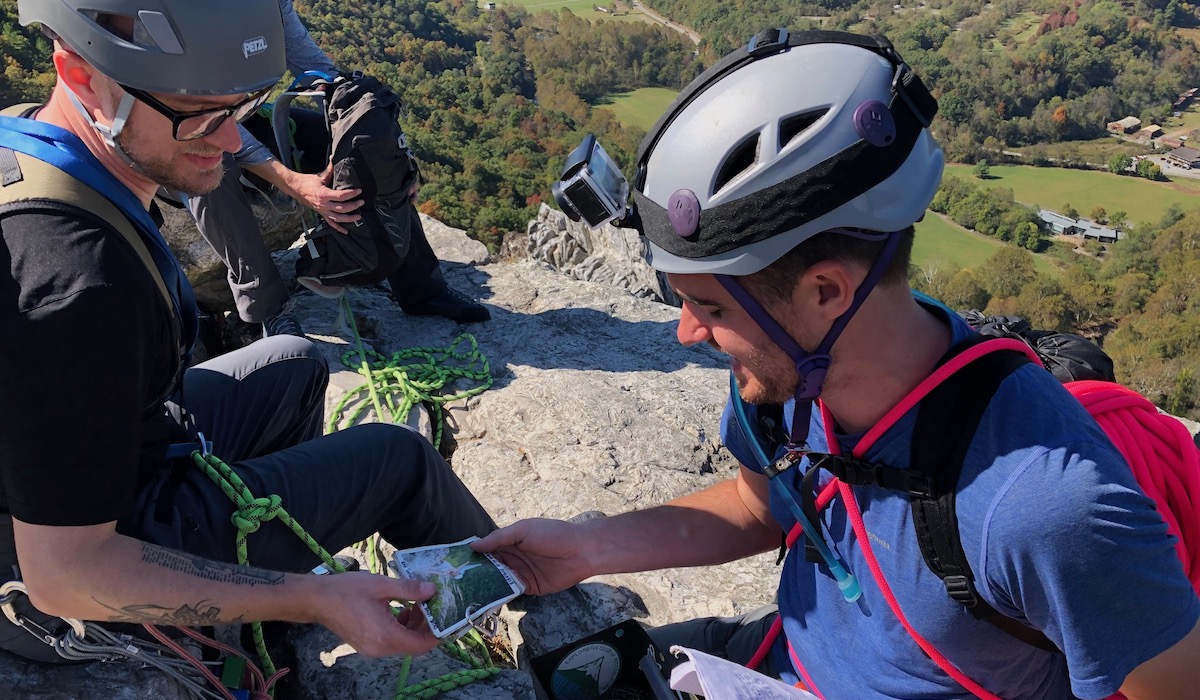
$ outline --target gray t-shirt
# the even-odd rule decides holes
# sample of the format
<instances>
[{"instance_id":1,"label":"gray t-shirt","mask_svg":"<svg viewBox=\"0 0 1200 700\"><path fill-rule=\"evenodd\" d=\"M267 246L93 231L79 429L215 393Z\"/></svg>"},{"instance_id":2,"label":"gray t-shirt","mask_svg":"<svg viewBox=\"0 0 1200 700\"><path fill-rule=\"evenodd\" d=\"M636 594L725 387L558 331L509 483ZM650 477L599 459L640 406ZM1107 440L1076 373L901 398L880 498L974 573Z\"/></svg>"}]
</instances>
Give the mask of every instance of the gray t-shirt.
<instances>
[{"instance_id":1,"label":"gray t-shirt","mask_svg":"<svg viewBox=\"0 0 1200 700\"><path fill-rule=\"evenodd\" d=\"M297 14L291 0L279 0L285 35L285 57L288 68L293 75L297 76L307 71L320 71L332 75L338 71L328 57L312 38ZM238 129L242 140L242 146L234 156L237 161L242 167L260 164L267 161L273 157L271 151L239 123Z\"/></svg>"}]
</instances>

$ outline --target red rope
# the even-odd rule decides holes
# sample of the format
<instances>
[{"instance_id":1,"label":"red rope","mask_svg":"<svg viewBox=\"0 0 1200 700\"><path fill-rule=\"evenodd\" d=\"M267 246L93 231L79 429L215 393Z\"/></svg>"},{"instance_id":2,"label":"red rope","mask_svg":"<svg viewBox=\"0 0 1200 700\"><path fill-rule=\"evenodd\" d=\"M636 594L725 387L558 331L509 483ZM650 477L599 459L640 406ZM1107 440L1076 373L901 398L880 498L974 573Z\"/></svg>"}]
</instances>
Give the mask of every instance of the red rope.
<instances>
[{"instance_id":1,"label":"red rope","mask_svg":"<svg viewBox=\"0 0 1200 700\"><path fill-rule=\"evenodd\" d=\"M1096 420L1129 464L1140 487L1155 503L1171 534L1177 538L1176 552L1194 589L1200 592L1200 487L1200 454L1190 434L1180 421L1158 411L1150 401L1136 392L1116 384L1094 381L1080 381L1066 384L1067 389L1078 399Z\"/></svg>"}]
</instances>

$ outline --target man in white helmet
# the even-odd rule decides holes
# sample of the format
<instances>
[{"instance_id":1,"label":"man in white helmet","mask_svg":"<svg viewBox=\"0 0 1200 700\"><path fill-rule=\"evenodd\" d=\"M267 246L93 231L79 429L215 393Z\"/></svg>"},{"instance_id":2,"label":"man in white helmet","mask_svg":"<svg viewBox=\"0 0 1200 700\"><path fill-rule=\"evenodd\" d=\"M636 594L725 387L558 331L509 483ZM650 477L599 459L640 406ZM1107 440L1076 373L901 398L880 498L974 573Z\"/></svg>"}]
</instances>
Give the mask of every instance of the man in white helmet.
<instances>
[{"instance_id":1,"label":"man in white helmet","mask_svg":"<svg viewBox=\"0 0 1200 700\"><path fill-rule=\"evenodd\" d=\"M911 475L919 409L903 402L972 331L957 315L933 301L915 298L906 282L914 229L939 185L944 159L928 128L937 103L886 41L839 32L764 32L692 82L645 139L639 152L632 221L649 240L653 266L666 272L682 305L677 337L684 345L707 343L728 354L736 384L722 420L722 440L741 464L736 478L655 508L577 523L528 519L496 532L475 545L506 560L536 595L558 591L594 575L726 562L777 548L787 533L777 604L740 618L698 620L651 631L661 647L681 643L744 663L832 700L903 698L1105 698L1119 690L1135 700L1195 697L1200 684L1200 603L1181 567L1166 527L1120 455L1080 404L1044 369L1024 361L1003 378L966 451L956 493L957 535L973 576L936 576L923 557L911 494L931 490ZM772 417L777 429L770 455L761 447ZM975 618L966 603L998 614ZM829 481L835 471L854 488ZM589 200L578 213L600 209Z\"/></svg>"},{"instance_id":2,"label":"man in white helmet","mask_svg":"<svg viewBox=\"0 0 1200 700\"><path fill-rule=\"evenodd\" d=\"M23 106L0 118L0 391L0 580L22 577L30 596L12 603L33 620L39 613L92 620L178 626L270 619L322 623L366 655L422 653L438 643L416 616L393 617L390 602L428 598L432 586L369 574L309 575L320 559L280 519L268 520L250 538L251 567L235 565L234 505L192 461L191 453L211 450L231 465L255 498L281 497L282 505L318 542L336 551L377 531L400 547L452 541L491 530L492 521L426 440L413 431L390 425L362 426L320 438L328 370L321 351L302 337L277 336L187 369L198 321L189 283L158 231L152 199L159 185L197 195L221 181L223 156L240 148L236 122L260 106L284 71L282 21L276 0L19 0L20 21L39 24L53 39L57 83L47 104ZM0 649L45 662L56 657L49 644L0 617Z\"/></svg>"}]
</instances>

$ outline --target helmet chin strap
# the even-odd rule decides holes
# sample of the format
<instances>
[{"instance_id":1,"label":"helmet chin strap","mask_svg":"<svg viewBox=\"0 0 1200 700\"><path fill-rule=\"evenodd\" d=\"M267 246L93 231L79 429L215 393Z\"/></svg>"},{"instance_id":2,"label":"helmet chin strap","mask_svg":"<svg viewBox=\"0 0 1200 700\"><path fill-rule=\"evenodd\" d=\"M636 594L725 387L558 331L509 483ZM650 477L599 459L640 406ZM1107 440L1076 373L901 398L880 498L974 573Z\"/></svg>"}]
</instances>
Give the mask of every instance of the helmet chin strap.
<instances>
[{"instance_id":1,"label":"helmet chin strap","mask_svg":"<svg viewBox=\"0 0 1200 700\"><path fill-rule=\"evenodd\" d=\"M884 233L877 236L888 239L886 245L855 292L852 303L834 322L816 349L811 352L804 350L744 288L733 276L718 274L713 275L748 314L789 357L795 365L799 379L794 395L795 400L789 441L787 447L789 451L806 451L813 405L821 393L831 361L830 351L850 320L885 273L902 237L896 233ZM875 238L873 234L845 232L858 237Z\"/></svg>"},{"instance_id":2,"label":"helmet chin strap","mask_svg":"<svg viewBox=\"0 0 1200 700\"><path fill-rule=\"evenodd\" d=\"M84 119L100 136L103 141L129 166L141 174L146 174L131 157L117 140L124 128L135 101L134 97L128 93L122 91L122 98L119 104L111 126L106 126L95 121L73 90L64 86L67 94L71 102Z\"/></svg>"}]
</instances>

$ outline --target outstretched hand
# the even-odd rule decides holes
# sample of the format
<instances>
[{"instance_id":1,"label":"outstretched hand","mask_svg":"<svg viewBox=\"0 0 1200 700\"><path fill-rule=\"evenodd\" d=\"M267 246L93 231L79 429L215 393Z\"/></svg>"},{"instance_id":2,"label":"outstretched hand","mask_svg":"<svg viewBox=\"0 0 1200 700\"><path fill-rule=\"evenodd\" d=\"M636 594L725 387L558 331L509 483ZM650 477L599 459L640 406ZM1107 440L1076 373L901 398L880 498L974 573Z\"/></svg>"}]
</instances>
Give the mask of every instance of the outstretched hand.
<instances>
[{"instance_id":1,"label":"outstretched hand","mask_svg":"<svg viewBox=\"0 0 1200 700\"><path fill-rule=\"evenodd\" d=\"M292 182L295 197L320 214L328 225L344 235L347 231L343 224L352 224L362 218L356 212L365 202L360 199L354 199L362 193L360 189L337 190L328 187L332 180L333 167L331 162L321 174L303 174L297 173Z\"/></svg>"},{"instance_id":2,"label":"outstretched hand","mask_svg":"<svg viewBox=\"0 0 1200 700\"><path fill-rule=\"evenodd\" d=\"M492 553L514 572L525 584L527 594L543 595L563 590L593 575L587 556L588 540L583 534L581 525L564 521L545 519L528 519L495 531L469 545L476 551Z\"/></svg>"},{"instance_id":3,"label":"outstretched hand","mask_svg":"<svg viewBox=\"0 0 1200 700\"><path fill-rule=\"evenodd\" d=\"M431 597L435 591L434 584L405 579L397 579L365 572L350 572L331 576L325 589L326 598L320 605L316 615L318 621L364 657L379 657L393 655L421 655L433 649L440 641L431 632L423 615L411 608L401 611L400 616L393 616L390 605L393 600L402 602L425 600Z\"/></svg>"}]
</instances>

